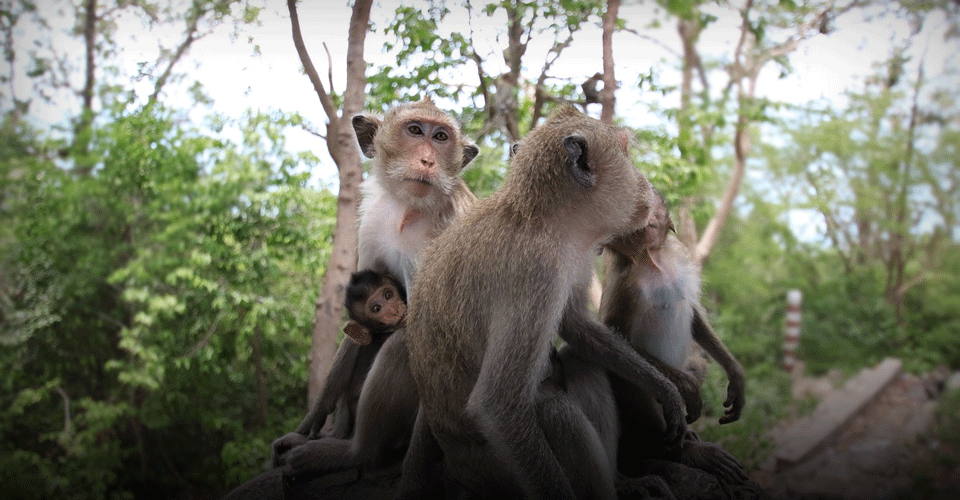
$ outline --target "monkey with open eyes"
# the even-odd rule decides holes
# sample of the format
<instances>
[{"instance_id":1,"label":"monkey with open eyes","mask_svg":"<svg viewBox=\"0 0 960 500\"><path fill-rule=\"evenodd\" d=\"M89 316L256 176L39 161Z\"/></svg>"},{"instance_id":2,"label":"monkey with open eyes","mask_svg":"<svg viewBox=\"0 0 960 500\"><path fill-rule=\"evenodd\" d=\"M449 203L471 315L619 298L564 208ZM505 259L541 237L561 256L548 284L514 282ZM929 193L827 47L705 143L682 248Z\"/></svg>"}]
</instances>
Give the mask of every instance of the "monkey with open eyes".
<instances>
[{"instance_id":1,"label":"monkey with open eyes","mask_svg":"<svg viewBox=\"0 0 960 500\"><path fill-rule=\"evenodd\" d=\"M676 387L637 354L624 339L594 319L586 305L595 252L612 237L628 233L645 221L654 196L648 182L628 157L630 133L599 122L566 105L521 141L501 188L451 224L426 250L410 295L406 332L411 369L420 393L421 407L410 450L405 459L401 495L417 487L408 479L423 439L434 442L445 474L467 491L483 497L566 498L616 498L610 451L583 408L560 393L545 398L543 384L550 371L550 349L558 334L581 359L653 388L668 424L667 439L679 439L685 429L681 399Z\"/></svg>"},{"instance_id":2,"label":"monkey with open eyes","mask_svg":"<svg viewBox=\"0 0 960 500\"><path fill-rule=\"evenodd\" d=\"M363 181L359 224L358 267L386 273L398 277L401 287L407 287L413 278L421 250L454 219L470 207L476 199L460 177L461 170L478 154L478 147L463 136L456 121L427 99L394 107L380 118L360 114L352 119L362 153L373 160L369 177ZM282 462L288 473L294 475L383 462L405 447L411 432L419 401L407 364L406 348L402 329L368 350L375 356L354 404L338 404L333 430L322 438L308 442L297 432L287 434L273 443L274 456L290 453ZM336 358L355 359L361 346L352 339L344 338ZM329 377L345 376L333 368Z\"/></svg>"},{"instance_id":3,"label":"monkey with open eyes","mask_svg":"<svg viewBox=\"0 0 960 500\"><path fill-rule=\"evenodd\" d=\"M387 112L382 120L372 116L358 115L352 120L363 154L372 159L371 174L363 181L359 225L358 269L384 270L398 277L405 287L409 287L421 252L452 220L472 205L476 199L460 176L461 171L479 152L478 147L461 135L458 124L447 114L437 108L429 97L417 102L398 106Z\"/></svg>"},{"instance_id":4,"label":"monkey with open eyes","mask_svg":"<svg viewBox=\"0 0 960 500\"><path fill-rule=\"evenodd\" d=\"M700 385L702 381L685 370L693 339L722 366L729 379L725 413L720 419L721 424L737 421L743 409L745 383L743 369L711 328L700 303L700 271L685 247L673 233L674 229L663 196L658 192L647 224L629 235L615 239L605 246L605 281L600 310L601 320L627 338L631 344L675 384L685 399L689 423L697 419L701 411ZM650 449L662 424L657 422L645 389L611 374L611 382L622 414L620 454L627 457L642 455ZM743 477L739 465L733 457L707 443L693 442L672 450L679 453L678 461L732 478Z\"/></svg>"},{"instance_id":5,"label":"monkey with open eyes","mask_svg":"<svg viewBox=\"0 0 960 500\"><path fill-rule=\"evenodd\" d=\"M343 331L360 346L356 349L340 349L332 364L330 373L314 406L294 432L278 439L272 447L272 462L275 467L285 464L285 454L293 447L322 436L336 437L331 433L323 434L322 429L328 415L333 412L336 405L342 408L356 408L363 382L374 359L387 337L398 329L402 328L406 313L406 296L404 287L392 276L371 270L366 270L353 273L347 286L345 297L345 307L350 318ZM338 423L353 428L352 414L338 415Z\"/></svg>"}]
</instances>

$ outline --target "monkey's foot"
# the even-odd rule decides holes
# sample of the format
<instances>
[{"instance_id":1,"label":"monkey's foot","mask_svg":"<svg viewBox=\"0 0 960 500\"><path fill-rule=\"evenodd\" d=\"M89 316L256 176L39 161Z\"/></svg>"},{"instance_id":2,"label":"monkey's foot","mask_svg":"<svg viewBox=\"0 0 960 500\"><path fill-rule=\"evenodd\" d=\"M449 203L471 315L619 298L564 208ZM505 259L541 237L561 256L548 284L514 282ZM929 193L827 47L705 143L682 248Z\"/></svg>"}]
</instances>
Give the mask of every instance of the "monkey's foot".
<instances>
[{"instance_id":1,"label":"monkey's foot","mask_svg":"<svg viewBox=\"0 0 960 500\"><path fill-rule=\"evenodd\" d=\"M290 432L272 442L271 447L271 463L274 468L284 465L286 461L286 455L288 451L307 442L309 437L295 432Z\"/></svg>"},{"instance_id":2,"label":"monkey's foot","mask_svg":"<svg viewBox=\"0 0 960 500\"><path fill-rule=\"evenodd\" d=\"M360 464L352 458L350 452L350 441L330 438L322 438L307 442L290 450L286 455L286 463L284 467L284 474L293 477L305 475L312 475L332 472L355 467Z\"/></svg>"},{"instance_id":3,"label":"monkey's foot","mask_svg":"<svg viewBox=\"0 0 960 500\"><path fill-rule=\"evenodd\" d=\"M719 446L710 442L690 441L684 443L680 461L685 465L705 471L717 477L723 484L739 484L748 479L740 463L734 456Z\"/></svg>"},{"instance_id":4,"label":"monkey's foot","mask_svg":"<svg viewBox=\"0 0 960 500\"><path fill-rule=\"evenodd\" d=\"M624 500L628 499L633 500L675 500L675 496L669 486L663 478L655 475L649 475L637 478L631 478L618 473L616 485L618 499Z\"/></svg>"}]
</instances>

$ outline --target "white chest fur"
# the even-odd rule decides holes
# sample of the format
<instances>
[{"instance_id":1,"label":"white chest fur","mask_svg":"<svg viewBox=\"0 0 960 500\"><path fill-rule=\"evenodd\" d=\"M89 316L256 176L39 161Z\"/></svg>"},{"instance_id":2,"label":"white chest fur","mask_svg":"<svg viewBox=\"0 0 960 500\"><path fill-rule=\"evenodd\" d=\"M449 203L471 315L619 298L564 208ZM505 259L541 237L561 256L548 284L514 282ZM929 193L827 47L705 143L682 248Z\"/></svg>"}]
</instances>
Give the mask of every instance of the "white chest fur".
<instances>
[{"instance_id":1,"label":"white chest fur","mask_svg":"<svg viewBox=\"0 0 960 500\"><path fill-rule=\"evenodd\" d=\"M406 206L385 190L375 176L371 175L362 184L363 197L360 209L358 261L358 269L363 269L385 267L387 271L399 278L409 288L418 263L419 255L431 240L436 236L439 217L434 213L424 213Z\"/></svg>"}]
</instances>

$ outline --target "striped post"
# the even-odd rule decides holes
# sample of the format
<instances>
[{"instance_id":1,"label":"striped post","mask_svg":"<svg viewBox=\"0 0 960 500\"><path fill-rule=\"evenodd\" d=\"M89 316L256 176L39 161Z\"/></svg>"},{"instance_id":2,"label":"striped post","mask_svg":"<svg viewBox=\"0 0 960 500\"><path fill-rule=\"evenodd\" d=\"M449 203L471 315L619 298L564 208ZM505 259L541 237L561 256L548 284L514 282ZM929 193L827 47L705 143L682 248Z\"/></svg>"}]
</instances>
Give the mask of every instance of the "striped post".
<instances>
[{"instance_id":1,"label":"striped post","mask_svg":"<svg viewBox=\"0 0 960 500\"><path fill-rule=\"evenodd\" d=\"M784 341L784 352L783 365L785 370L792 373L798 364L797 351L799 344L801 315L800 310L802 295L800 290L792 289L787 292L787 304L786 323Z\"/></svg>"}]
</instances>

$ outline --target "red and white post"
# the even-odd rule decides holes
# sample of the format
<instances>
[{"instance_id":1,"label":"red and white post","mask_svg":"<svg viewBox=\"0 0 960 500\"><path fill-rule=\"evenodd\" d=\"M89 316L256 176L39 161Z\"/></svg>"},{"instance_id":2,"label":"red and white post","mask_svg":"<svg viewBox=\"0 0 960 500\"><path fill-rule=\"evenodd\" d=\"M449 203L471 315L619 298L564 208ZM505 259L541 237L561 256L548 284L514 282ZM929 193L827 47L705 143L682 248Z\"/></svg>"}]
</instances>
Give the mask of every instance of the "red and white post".
<instances>
[{"instance_id":1,"label":"red and white post","mask_svg":"<svg viewBox=\"0 0 960 500\"><path fill-rule=\"evenodd\" d=\"M792 373L798 364L797 352L799 344L801 316L800 309L802 294L800 290L792 289L787 292L787 306L785 331L783 351L784 350L783 364L784 368L787 372Z\"/></svg>"}]
</instances>

